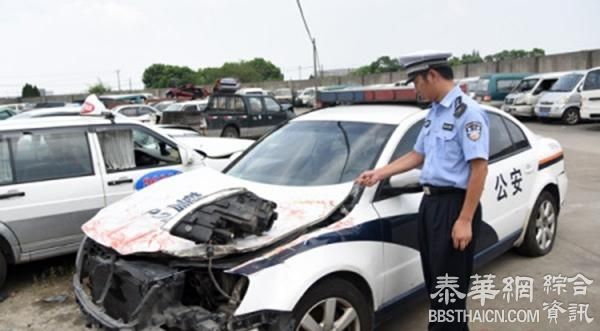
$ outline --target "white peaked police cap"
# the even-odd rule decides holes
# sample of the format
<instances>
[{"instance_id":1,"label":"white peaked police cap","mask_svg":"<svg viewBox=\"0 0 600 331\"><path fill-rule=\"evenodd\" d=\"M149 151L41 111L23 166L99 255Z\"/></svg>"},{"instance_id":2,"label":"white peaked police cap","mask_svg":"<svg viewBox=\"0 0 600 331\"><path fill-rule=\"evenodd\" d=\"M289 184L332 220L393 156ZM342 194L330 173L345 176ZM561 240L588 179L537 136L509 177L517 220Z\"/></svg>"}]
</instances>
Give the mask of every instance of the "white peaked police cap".
<instances>
[{"instance_id":1,"label":"white peaked police cap","mask_svg":"<svg viewBox=\"0 0 600 331\"><path fill-rule=\"evenodd\" d=\"M85 100L81 108L80 113L82 115L102 115L103 112L107 111L106 107L105 106L99 99L95 94L90 94Z\"/></svg>"}]
</instances>

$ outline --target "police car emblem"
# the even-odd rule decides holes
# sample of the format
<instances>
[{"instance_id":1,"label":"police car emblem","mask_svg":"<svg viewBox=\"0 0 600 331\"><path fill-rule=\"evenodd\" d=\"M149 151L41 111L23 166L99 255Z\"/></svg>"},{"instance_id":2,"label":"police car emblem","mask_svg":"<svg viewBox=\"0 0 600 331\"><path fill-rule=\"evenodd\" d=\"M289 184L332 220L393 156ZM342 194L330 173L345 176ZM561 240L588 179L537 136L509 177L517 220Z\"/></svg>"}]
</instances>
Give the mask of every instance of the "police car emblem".
<instances>
[{"instance_id":1,"label":"police car emblem","mask_svg":"<svg viewBox=\"0 0 600 331\"><path fill-rule=\"evenodd\" d=\"M481 134L481 130L482 126L480 122L474 121L475 122L470 122L466 124L465 128L466 128L467 137L472 141L476 141L480 138Z\"/></svg>"}]
</instances>

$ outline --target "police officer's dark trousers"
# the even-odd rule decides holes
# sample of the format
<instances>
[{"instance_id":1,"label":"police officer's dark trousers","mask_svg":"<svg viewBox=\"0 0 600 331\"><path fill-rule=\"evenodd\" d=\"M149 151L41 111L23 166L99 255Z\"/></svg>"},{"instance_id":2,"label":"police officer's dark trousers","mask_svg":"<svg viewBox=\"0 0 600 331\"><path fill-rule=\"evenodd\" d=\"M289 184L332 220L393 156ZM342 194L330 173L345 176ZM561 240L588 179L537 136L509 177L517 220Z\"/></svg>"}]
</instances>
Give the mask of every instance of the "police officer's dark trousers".
<instances>
[{"instance_id":1,"label":"police officer's dark trousers","mask_svg":"<svg viewBox=\"0 0 600 331\"><path fill-rule=\"evenodd\" d=\"M425 193L419 209L418 226L418 232L423 272L430 302L430 309L434 311L438 320L441 316L439 312L443 310L444 317L448 317L447 312L454 315L454 322L448 322L440 323L431 318L432 311L429 312L430 319L429 330L468 330L468 326L464 319L464 314L466 310L466 300L473 267L473 257L481 219L481 208L479 204L472 221L472 240L463 252L453 247L452 232L453 226L461 211L465 197L466 191L458 189L451 189L446 191ZM435 287L444 283L437 278L446 276L459 278L451 283L459 285L455 289L466 296L462 299L451 289L446 288L439 293L440 287ZM450 311L463 310L463 317ZM432 299L431 295L437 293L441 294ZM445 293L450 293L446 301ZM457 317L461 317L463 319L458 322Z\"/></svg>"}]
</instances>

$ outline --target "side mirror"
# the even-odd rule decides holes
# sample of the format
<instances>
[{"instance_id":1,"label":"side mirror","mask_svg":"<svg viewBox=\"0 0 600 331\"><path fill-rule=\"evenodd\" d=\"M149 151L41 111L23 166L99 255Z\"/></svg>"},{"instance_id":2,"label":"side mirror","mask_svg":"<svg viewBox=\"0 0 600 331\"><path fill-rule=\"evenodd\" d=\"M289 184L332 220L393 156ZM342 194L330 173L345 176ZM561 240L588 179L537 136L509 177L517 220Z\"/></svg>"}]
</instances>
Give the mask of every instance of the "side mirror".
<instances>
[{"instance_id":1,"label":"side mirror","mask_svg":"<svg viewBox=\"0 0 600 331\"><path fill-rule=\"evenodd\" d=\"M293 112L294 110L294 108L292 104L282 104L281 107L283 111L289 111Z\"/></svg>"},{"instance_id":2,"label":"side mirror","mask_svg":"<svg viewBox=\"0 0 600 331\"><path fill-rule=\"evenodd\" d=\"M194 163L194 158L193 160L192 154L187 148L180 146L179 151L181 159L183 165L186 166L190 165Z\"/></svg>"},{"instance_id":3,"label":"side mirror","mask_svg":"<svg viewBox=\"0 0 600 331\"><path fill-rule=\"evenodd\" d=\"M581 84L577 87L576 91L578 92L582 92L583 88L583 84Z\"/></svg>"}]
</instances>

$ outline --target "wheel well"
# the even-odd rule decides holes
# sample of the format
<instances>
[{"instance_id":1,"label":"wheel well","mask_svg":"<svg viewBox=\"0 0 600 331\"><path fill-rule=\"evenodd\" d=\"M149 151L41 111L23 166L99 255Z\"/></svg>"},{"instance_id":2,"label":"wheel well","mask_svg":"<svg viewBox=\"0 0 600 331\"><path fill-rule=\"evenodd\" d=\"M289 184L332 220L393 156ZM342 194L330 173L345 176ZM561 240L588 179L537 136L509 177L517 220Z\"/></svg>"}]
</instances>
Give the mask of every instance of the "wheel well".
<instances>
[{"instance_id":1,"label":"wheel well","mask_svg":"<svg viewBox=\"0 0 600 331\"><path fill-rule=\"evenodd\" d=\"M13 255L11 247L7 240L2 236L0 234L0 251L4 256L6 259L8 263L13 264L15 263L15 258Z\"/></svg>"},{"instance_id":2,"label":"wheel well","mask_svg":"<svg viewBox=\"0 0 600 331\"><path fill-rule=\"evenodd\" d=\"M239 135L240 131L239 128L234 124L229 124L223 127L223 132L228 128L230 127L235 129L238 133Z\"/></svg>"},{"instance_id":3,"label":"wheel well","mask_svg":"<svg viewBox=\"0 0 600 331\"><path fill-rule=\"evenodd\" d=\"M364 296L368 301L370 307L373 307L373 294L371 289L367 281L363 277L356 273L348 271L342 271L338 272L332 273L321 278L310 287L307 292L316 286L321 282L337 278L343 279L351 283L357 287L357 288Z\"/></svg>"},{"instance_id":4,"label":"wheel well","mask_svg":"<svg viewBox=\"0 0 600 331\"><path fill-rule=\"evenodd\" d=\"M552 195L555 200L557 208L557 212L560 212L560 196L558 186L555 184L547 184L542 190L541 192L547 191L548 192Z\"/></svg>"}]
</instances>

